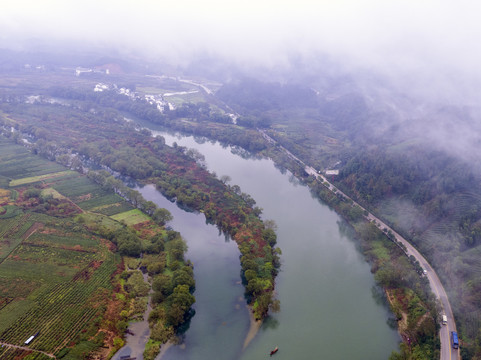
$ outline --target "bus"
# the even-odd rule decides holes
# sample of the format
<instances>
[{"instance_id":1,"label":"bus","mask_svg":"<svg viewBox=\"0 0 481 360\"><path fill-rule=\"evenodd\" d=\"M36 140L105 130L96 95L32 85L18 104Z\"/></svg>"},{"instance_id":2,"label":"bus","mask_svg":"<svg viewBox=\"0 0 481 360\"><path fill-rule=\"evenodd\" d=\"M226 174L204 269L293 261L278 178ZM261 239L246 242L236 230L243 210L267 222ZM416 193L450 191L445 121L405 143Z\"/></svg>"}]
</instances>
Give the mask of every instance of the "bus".
<instances>
[{"instance_id":1,"label":"bus","mask_svg":"<svg viewBox=\"0 0 481 360\"><path fill-rule=\"evenodd\" d=\"M451 333L451 340L453 349L458 349L459 347L459 343L458 339L457 332L453 331Z\"/></svg>"}]
</instances>

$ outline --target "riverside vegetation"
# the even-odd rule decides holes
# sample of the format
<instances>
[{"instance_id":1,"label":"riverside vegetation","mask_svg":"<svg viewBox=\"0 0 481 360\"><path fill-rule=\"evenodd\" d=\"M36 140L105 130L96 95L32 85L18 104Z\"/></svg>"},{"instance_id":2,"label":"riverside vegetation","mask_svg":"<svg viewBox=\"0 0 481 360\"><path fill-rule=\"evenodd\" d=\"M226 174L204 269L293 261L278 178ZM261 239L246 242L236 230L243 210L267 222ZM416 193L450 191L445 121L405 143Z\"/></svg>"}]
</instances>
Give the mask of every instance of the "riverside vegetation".
<instances>
[{"instance_id":1,"label":"riverside vegetation","mask_svg":"<svg viewBox=\"0 0 481 360\"><path fill-rule=\"evenodd\" d=\"M18 143L26 143L34 153L79 171L84 171L86 162L104 166L120 174L145 183L153 183L166 197L177 200L178 204L204 213L207 220L215 224L238 243L241 254L242 279L245 285L247 299L256 319L264 318L270 309L277 310L280 304L273 296L276 275L280 264L275 232L260 220L261 209L255 206L255 201L236 186L231 186L206 170L199 154L180 147L167 147L161 137L152 137L148 131L137 129L116 110L103 105L92 111L91 105L77 101L70 104L24 103L22 95L17 94L2 103L2 116L3 134ZM146 289L141 281L137 268L147 272L152 278L153 302L156 306L150 316L151 338L144 356L152 359L158 351L160 345L172 337L182 324L191 316L190 307L195 300L192 294L195 288L192 266L182 257L187 248L177 232L165 230L157 224L163 225L169 216L150 201L145 201L137 191L127 188L122 182L105 171L90 171L87 175L104 189L109 189L127 199L134 208L138 208L153 219L146 225L130 224L131 231L111 229L102 225L94 226L92 230L116 244L120 253L130 258L124 271L119 273L121 289L128 295L117 295L122 301L126 297L134 299L130 310L120 311L122 318L119 333L125 330L126 319L140 312L145 303ZM112 215L128 224L133 213ZM78 218L78 222L91 224L83 215ZM109 204L98 204L98 208L107 211ZM115 349L119 348L123 341L116 337ZM141 252L145 255L139 262L133 261Z\"/></svg>"},{"instance_id":2,"label":"riverside vegetation","mask_svg":"<svg viewBox=\"0 0 481 360\"><path fill-rule=\"evenodd\" d=\"M160 113L155 105L112 92L93 93L93 85L106 77L94 75L72 81L63 74L56 73L47 79L39 75L30 80L13 76L9 81L21 83L28 91L6 87L2 108L5 122L10 118L23 119L17 126L19 132L11 134L15 138L26 132L35 138L38 152L76 166L75 155L69 159L70 150L78 149L78 154L102 161L113 169L147 182L154 182L165 195L177 199L189 206L206 206L206 215L214 214L207 198L202 198L201 188L185 194L185 188L198 183L194 180L172 185L169 176L162 177L141 169L142 159L133 163L126 162L135 151L119 151L130 146L148 156L151 146L165 147L161 139L152 139L144 146L134 139L118 142L116 133L126 126L122 121L124 116L139 122L148 121L176 130L240 146L255 153L273 158L277 165L292 172L311 185L314 194L328 203L351 222L361 239L360 243L371 262L375 277L386 290L402 334L412 340L402 345L401 354L392 357L428 359L436 356L438 349L437 331L438 313L422 277L416 274L420 266L405 258L400 248L389 240L388 236L361 221L362 216L343 199L336 197L306 174L301 164L264 139L256 129L260 128L304 162L319 169L340 166L340 176L333 180L337 186L370 210L387 221L399 232L413 241L434 266L448 290L463 341L462 357L476 357L480 350L476 338L480 327L476 270L477 263L479 208L472 173L466 165L440 152L429 151L414 140L375 136L369 129L370 124L384 120L385 113L372 111L356 91L327 100L336 89L331 83L321 88L317 96L307 87L264 83L252 80L225 85L215 95L199 94L194 103L178 102L176 109ZM110 77L109 81L128 84L129 89L145 93L168 85L135 74ZM58 127L68 116L77 128L71 129L71 135L88 134L85 143L75 142L56 130L55 141L50 130ZM267 272L275 273L276 256L275 251L271 262L264 260L253 286L245 288L258 294ZM31 95L32 88L46 99L58 99L56 105L41 100L34 104L25 104L26 95ZM270 236L265 228L259 228L265 242L250 245L258 250L268 244ZM202 157L198 154L181 149L174 149L202 164ZM241 115L234 125L226 113L232 111L225 103ZM226 230L231 231L227 222L213 220ZM413 159L430 165L425 169L415 165ZM240 189L224 184L226 188L242 196ZM416 222L420 213L427 216L428 222ZM92 132L93 128L104 131L103 139ZM175 171L192 175L189 166ZM250 282L252 273L244 271L244 281ZM140 131L134 135L148 139L148 133ZM59 78L69 86L57 87ZM447 163L454 171L441 171ZM453 236L440 236L447 228ZM416 154L412 160L405 154ZM253 213L242 211L248 218ZM270 299L267 293L261 302ZM238 211L235 216L245 216Z\"/></svg>"}]
</instances>

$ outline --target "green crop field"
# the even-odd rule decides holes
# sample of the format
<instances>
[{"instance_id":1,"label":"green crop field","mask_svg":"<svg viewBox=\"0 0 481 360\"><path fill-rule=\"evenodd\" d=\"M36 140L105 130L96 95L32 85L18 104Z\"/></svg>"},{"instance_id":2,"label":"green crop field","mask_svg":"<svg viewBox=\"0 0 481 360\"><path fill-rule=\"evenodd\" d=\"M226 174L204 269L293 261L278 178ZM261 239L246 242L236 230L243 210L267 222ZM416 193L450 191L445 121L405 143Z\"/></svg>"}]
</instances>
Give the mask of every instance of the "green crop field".
<instances>
[{"instance_id":1,"label":"green crop field","mask_svg":"<svg viewBox=\"0 0 481 360\"><path fill-rule=\"evenodd\" d=\"M128 225L134 225L151 220L149 216L146 215L139 210L138 209L134 209L129 211L121 213L111 216L114 220L121 222L125 222Z\"/></svg>"},{"instance_id":2,"label":"green crop field","mask_svg":"<svg viewBox=\"0 0 481 360\"><path fill-rule=\"evenodd\" d=\"M69 175L73 172L69 170L64 171L35 176L12 180L9 185L11 187L15 187L21 185L29 184L41 181L55 178L60 177L65 175Z\"/></svg>"},{"instance_id":3,"label":"green crop field","mask_svg":"<svg viewBox=\"0 0 481 360\"><path fill-rule=\"evenodd\" d=\"M0 348L0 359L51 359L39 351L55 354L71 344L80 333L97 322L105 310L105 302L112 290L111 277L120 262L120 256L111 252L107 240L102 240L87 229L100 226L109 229L117 229L123 225L103 214L111 215L132 210L132 206L119 196L99 186L85 176L30 153L23 147L0 137L0 183L3 190L0 221L0 339L6 343L21 346L33 334L40 333L29 346L32 350L28 351L7 347ZM43 209L19 194L34 187L41 189L38 183L42 183L41 197L48 200L50 195L56 200L73 201L83 209L89 211L75 217L61 217L48 215ZM142 218L138 215L131 218Z\"/></svg>"},{"instance_id":4,"label":"green crop field","mask_svg":"<svg viewBox=\"0 0 481 360\"><path fill-rule=\"evenodd\" d=\"M97 212L108 216L124 212L133 209L133 207L121 197L109 190L103 189L87 177L77 173L76 176L65 181L61 179L50 184L54 189L64 196L69 198L83 210Z\"/></svg>"},{"instance_id":5,"label":"green crop field","mask_svg":"<svg viewBox=\"0 0 481 360\"><path fill-rule=\"evenodd\" d=\"M38 337L30 344L31 348L53 353L58 351L69 343L79 331L89 323L94 317L99 316L102 309L94 306L95 294L99 295L111 289L110 275L115 269L119 259L113 254L106 254L104 259L98 261L96 267L89 263L81 273L86 275L73 277L70 281L54 283L37 293L34 305L20 317L1 332L0 337L6 342L11 344L20 345L33 334L40 333ZM2 317L2 312L8 310L8 305L0 313Z\"/></svg>"},{"instance_id":6,"label":"green crop field","mask_svg":"<svg viewBox=\"0 0 481 360\"><path fill-rule=\"evenodd\" d=\"M89 198L98 193L106 193L99 186L92 181L86 177L79 174L77 176L69 180L68 182L64 181L58 181L51 183L51 186L63 195L69 198L75 202L79 202L84 201Z\"/></svg>"},{"instance_id":7,"label":"green crop field","mask_svg":"<svg viewBox=\"0 0 481 360\"><path fill-rule=\"evenodd\" d=\"M12 179L19 179L33 176L37 176L66 170L66 168L58 164L46 160L38 156L33 155L26 149L18 145L7 139L0 137L0 175Z\"/></svg>"},{"instance_id":8,"label":"green crop field","mask_svg":"<svg viewBox=\"0 0 481 360\"><path fill-rule=\"evenodd\" d=\"M23 214L23 213L12 218L0 221L0 263L21 243L24 238L25 233L30 229L34 222L30 218L30 214Z\"/></svg>"},{"instance_id":9,"label":"green crop field","mask_svg":"<svg viewBox=\"0 0 481 360\"><path fill-rule=\"evenodd\" d=\"M122 198L118 195L113 193L107 193L105 194L97 194L97 196L88 200L77 203L82 209L99 213L110 216L113 215L128 211L134 208Z\"/></svg>"}]
</instances>

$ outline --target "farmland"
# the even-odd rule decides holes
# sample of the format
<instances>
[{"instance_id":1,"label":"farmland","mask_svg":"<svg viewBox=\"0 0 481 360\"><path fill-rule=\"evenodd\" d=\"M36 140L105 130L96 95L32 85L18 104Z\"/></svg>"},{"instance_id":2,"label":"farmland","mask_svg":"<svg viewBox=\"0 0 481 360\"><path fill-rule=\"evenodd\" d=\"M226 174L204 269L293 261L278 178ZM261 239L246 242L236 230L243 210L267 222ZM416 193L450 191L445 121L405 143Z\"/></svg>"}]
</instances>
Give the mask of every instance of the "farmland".
<instances>
[{"instance_id":1,"label":"farmland","mask_svg":"<svg viewBox=\"0 0 481 360\"><path fill-rule=\"evenodd\" d=\"M0 175L5 178L10 178L10 182L12 180L25 178L33 176L39 176L67 170L62 166L53 162L39 161L38 157L33 156L24 148L17 145L10 141L2 140L0 142L0 153L1 171Z\"/></svg>"},{"instance_id":2,"label":"farmland","mask_svg":"<svg viewBox=\"0 0 481 360\"><path fill-rule=\"evenodd\" d=\"M28 184L39 182L45 180L64 176L65 175L69 175L73 172L66 170L68 171L63 171L55 173L52 173L41 175L18 179L12 180L9 185L12 187Z\"/></svg>"},{"instance_id":3,"label":"farmland","mask_svg":"<svg viewBox=\"0 0 481 360\"><path fill-rule=\"evenodd\" d=\"M124 221L127 225L134 225L150 220L150 218L139 210L138 209L134 209L132 210L114 215L112 218L120 222Z\"/></svg>"},{"instance_id":4,"label":"farmland","mask_svg":"<svg viewBox=\"0 0 481 360\"><path fill-rule=\"evenodd\" d=\"M20 153L22 162L40 171L26 171L7 162L4 172L0 161L0 306L0 343L6 345L0 349L0 358L13 360L18 358L41 359L55 358L82 359L94 354L100 358L109 358L123 343L123 338L129 319L137 318L145 306L149 289L139 271L131 272L124 271L123 260L135 264L132 270L140 266L152 277L160 276L170 283L156 299L155 306L168 316L156 321L158 328L165 327L154 339L157 348L175 334L175 328L179 326L191 315L190 308L195 299L190 293L194 288L193 271L183 256L186 248L178 232L168 231L114 192L109 184L119 180L104 178L106 172L97 176L92 172L87 176L54 165L49 161L4 138L0 138L1 157L8 159ZM180 308L173 299L180 294L187 300ZM135 199L136 206L143 201L124 185ZM141 260L136 258L144 248L147 255ZM39 335L27 344L24 342L35 334ZM94 177L106 182L93 182ZM150 210L155 213L156 207L149 206ZM177 279L182 271L182 280Z\"/></svg>"},{"instance_id":5,"label":"farmland","mask_svg":"<svg viewBox=\"0 0 481 360\"><path fill-rule=\"evenodd\" d=\"M68 352L81 355L72 358L83 358L84 350L91 351L103 343L105 333L99 332L113 287L112 277L121 262L120 256L111 251L116 248L111 242L91 232L86 225L94 222L113 229L122 228L121 224L101 214L89 211L96 208L111 215L132 210L132 206L120 197L107 189L103 189L86 177L33 154L3 137L0 141L0 182L1 186L0 239L0 334L1 343L8 344L0 349L0 359L18 359L26 356L30 359L48 359L54 356L61 357ZM40 334L27 346L23 343L35 333ZM83 213L81 222L77 216Z\"/></svg>"}]
</instances>

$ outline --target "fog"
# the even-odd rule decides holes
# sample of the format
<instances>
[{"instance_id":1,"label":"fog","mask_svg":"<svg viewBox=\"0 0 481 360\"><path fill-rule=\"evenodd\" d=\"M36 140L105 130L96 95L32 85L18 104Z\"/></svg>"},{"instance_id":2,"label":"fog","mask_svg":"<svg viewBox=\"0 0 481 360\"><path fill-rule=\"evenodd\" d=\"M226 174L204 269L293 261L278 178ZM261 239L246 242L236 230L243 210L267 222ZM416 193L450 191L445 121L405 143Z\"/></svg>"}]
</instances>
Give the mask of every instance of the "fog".
<instances>
[{"instance_id":1,"label":"fog","mask_svg":"<svg viewBox=\"0 0 481 360\"><path fill-rule=\"evenodd\" d=\"M69 41L115 49L126 53L152 57L167 58L172 61L186 61L196 54L203 53L223 56L242 64L259 64L273 66L285 66L292 52L303 56L324 53L353 67L375 68L393 76L399 74L422 74L425 81L447 74L455 73L467 77L480 77L481 48L476 45L481 33L481 23L477 20L481 4L472 0L451 1L435 0L414 1L350 0L307 0L289 1L260 0L234 1L210 0L198 1L188 0L166 1L142 0L138 1L120 0L85 1L61 0L18 0L3 2L0 17L0 46L24 49L34 40Z\"/></svg>"},{"instance_id":2,"label":"fog","mask_svg":"<svg viewBox=\"0 0 481 360\"><path fill-rule=\"evenodd\" d=\"M388 111L388 123L376 125L373 129L381 136L395 119L408 122L399 136L408 137L414 133L429 137L433 144L462 156L473 146L479 146L479 136L471 130L479 116L474 107L481 101L481 48L477 43L481 36L481 23L478 19L481 3L471 0L450 1L442 0L383 0L296 0L258 0L236 1L206 0L202 1L184 0L171 1L137 0L68 1L62 0L17 0L3 2L0 14L0 47L26 51L39 49L43 46L73 48L91 47L112 53L166 63L185 68L196 61L204 64L202 69L220 73L219 64L229 71L234 67L276 81L275 73L286 79L309 79L311 87L317 86L314 79L319 73L339 76L347 74L350 80L355 79L356 91L361 91L374 107ZM471 107L459 123L459 116L439 111L439 104ZM434 119L442 124L434 129L431 125Z\"/></svg>"}]
</instances>

